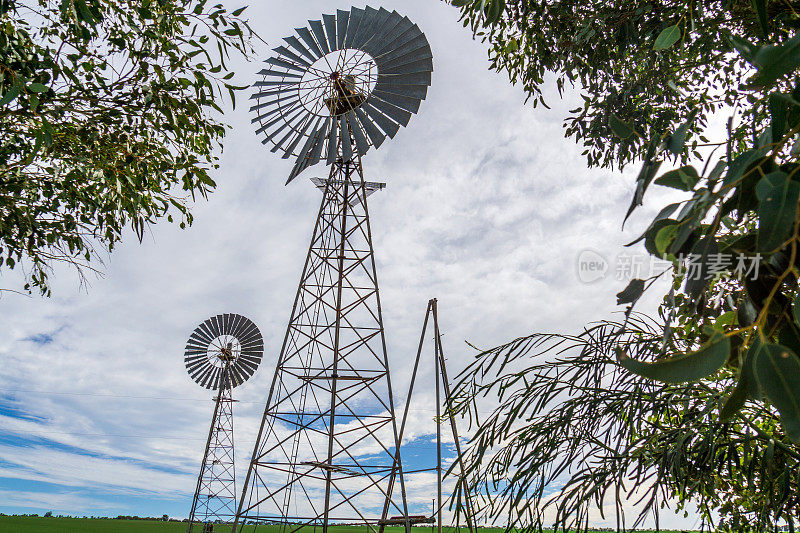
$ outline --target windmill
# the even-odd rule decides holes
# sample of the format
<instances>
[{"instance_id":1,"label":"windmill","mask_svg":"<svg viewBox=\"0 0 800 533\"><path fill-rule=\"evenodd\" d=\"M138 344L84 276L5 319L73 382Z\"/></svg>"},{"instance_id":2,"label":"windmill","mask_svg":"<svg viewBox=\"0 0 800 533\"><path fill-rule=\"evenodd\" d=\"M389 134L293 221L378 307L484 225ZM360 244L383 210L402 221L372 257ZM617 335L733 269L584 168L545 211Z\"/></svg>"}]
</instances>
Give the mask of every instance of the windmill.
<instances>
[{"instance_id":1,"label":"windmill","mask_svg":"<svg viewBox=\"0 0 800 533\"><path fill-rule=\"evenodd\" d=\"M189 517L188 532L199 525L203 533L211 533L214 523L229 523L234 520L236 512L236 500L233 423L233 402L232 389L243 383L253 375L262 359L263 351L263 341L260 331L254 323L245 317L234 314L223 314L209 318L198 326L190 336L185 349L185 362L188 373L199 384L207 389L217 391L210 429Z\"/></svg>"},{"instance_id":2,"label":"windmill","mask_svg":"<svg viewBox=\"0 0 800 533\"><path fill-rule=\"evenodd\" d=\"M427 517L409 517L384 332L367 198L386 184L365 181L361 157L395 136L418 110L430 86L433 67L430 45L419 27L399 13L368 7L321 16L285 39L260 73L264 78L255 83L253 121L265 144L294 162L287 184L308 168L323 161L331 168L327 179L311 179L323 195L285 337L270 390L237 513L235 524L280 524L284 532L314 526L326 533L330 524L360 524L379 530L390 524L410 525Z\"/></svg>"}]
</instances>

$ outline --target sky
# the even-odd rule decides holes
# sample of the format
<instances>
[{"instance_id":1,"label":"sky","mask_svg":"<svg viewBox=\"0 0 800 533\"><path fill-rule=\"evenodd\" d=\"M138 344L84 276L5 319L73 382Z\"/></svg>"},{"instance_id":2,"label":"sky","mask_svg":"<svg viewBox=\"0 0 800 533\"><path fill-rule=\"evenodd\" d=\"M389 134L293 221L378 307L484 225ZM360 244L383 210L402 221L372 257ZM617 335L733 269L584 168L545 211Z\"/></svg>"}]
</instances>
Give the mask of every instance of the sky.
<instances>
[{"instance_id":1,"label":"sky","mask_svg":"<svg viewBox=\"0 0 800 533\"><path fill-rule=\"evenodd\" d=\"M102 275L83 288L72 271L57 268L51 299L3 293L0 308L0 512L114 516L127 515L187 517L212 410L211 394L191 381L184 368L183 349L188 336L200 321L220 313L241 313L257 323L265 340L264 360L254 378L235 390L237 477L243 479L296 290L321 195L308 179L327 174L324 165L314 166L288 186L283 186L292 164L264 148L251 125L247 104L226 108L225 119L233 127L227 136L213 196L194 205L195 224L185 232L165 222L150 229L141 245L131 235L105 262ZM456 9L432 0L373 1L370 5L406 14L425 31L434 52L433 85L417 116L394 139L364 157L365 179L389 184L369 199L373 235L395 397L404 406L413 360L428 299L437 298L449 375L456 375L476 352L469 344L485 349L534 332L578 332L587 324L619 311L614 298L632 276L622 268L632 256L645 258L642 248L623 248L641 232L673 192L654 190L622 231L621 222L630 200L636 171L588 170L573 140L564 138L561 122L580 95L572 89L561 100L552 84L545 90L551 110L525 105L525 95L501 74L488 71L487 50L459 23ZM350 5L328 0L261 2L247 10L252 27L273 47L308 20ZM433 464L433 363L423 362L402 454L408 465ZM433 478L420 476L409 487L416 502L430 502ZM239 83L252 83L260 63L239 61L235 68ZM579 275L578 263L589 258L609 268L598 276ZM697 519L664 516L661 526L692 527ZM18 288L19 279L5 272L0 287Z\"/></svg>"}]
</instances>

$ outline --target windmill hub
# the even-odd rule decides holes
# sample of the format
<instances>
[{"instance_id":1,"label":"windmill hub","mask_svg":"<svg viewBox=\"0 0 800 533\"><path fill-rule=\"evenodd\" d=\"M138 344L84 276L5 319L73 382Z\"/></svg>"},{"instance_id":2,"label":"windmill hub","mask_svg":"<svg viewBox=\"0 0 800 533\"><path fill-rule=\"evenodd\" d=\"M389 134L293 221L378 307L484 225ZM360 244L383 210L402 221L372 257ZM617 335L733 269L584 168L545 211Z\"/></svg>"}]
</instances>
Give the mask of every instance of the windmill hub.
<instances>
[{"instance_id":1,"label":"windmill hub","mask_svg":"<svg viewBox=\"0 0 800 533\"><path fill-rule=\"evenodd\" d=\"M374 89L378 79L378 72L376 63L368 53L354 49L345 49L326 54L309 67L300 84L300 102L307 111L314 115L324 117L339 116L360 107L369 97Z\"/></svg>"},{"instance_id":2,"label":"windmill hub","mask_svg":"<svg viewBox=\"0 0 800 533\"><path fill-rule=\"evenodd\" d=\"M222 368L228 363L236 362L241 354L241 345L238 339L229 335L222 335L213 340L209 345L207 351L207 357L209 362L214 366L218 368Z\"/></svg>"}]
</instances>

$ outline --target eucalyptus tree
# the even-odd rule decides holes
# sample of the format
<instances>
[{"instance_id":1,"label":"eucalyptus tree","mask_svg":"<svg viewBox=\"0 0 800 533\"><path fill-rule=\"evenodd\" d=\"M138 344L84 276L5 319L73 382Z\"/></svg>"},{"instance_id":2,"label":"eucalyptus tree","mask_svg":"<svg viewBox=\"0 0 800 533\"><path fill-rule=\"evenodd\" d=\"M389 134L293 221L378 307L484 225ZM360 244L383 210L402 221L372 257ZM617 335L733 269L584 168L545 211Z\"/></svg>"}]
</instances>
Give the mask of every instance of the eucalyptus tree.
<instances>
[{"instance_id":1,"label":"eucalyptus tree","mask_svg":"<svg viewBox=\"0 0 800 533\"><path fill-rule=\"evenodd\" d=\"M205 0L136 0L128 3L105 0L0 0L0 246L0 271L21 268L25 271L25 290L49 294L48 274L55 262L70 262L80 270L93 269L102 254L113 249L129 225L141 241L147 226L164 217L184 228L193 221L188 206L197 196L204 197L216 187L210 173L218 167L218 151L227 128L221 121L223 96L233 99L238 90L228 63L231 53L251 55L254 34L242 16L244 7L231 11Z\"/></svg>"},{"instance_id":2,"label":"eucalyptus tree","mask_svg":"<svg viewBox=\"0 0 800 533\"><path fill-rule=\"evenodd\" d=\"M466 26L488 45L490 66L521 86L533 106L547 105L543 84L552 78L559 91L577 90L583 102L564 118L564 134L581 145L589 167L640 166L630 207L618 215L623 222L639 207L652 184L684 191L685 200L665 206L634 243L671 264L672 283L652 324L634 320L636 303L658 278L635 279L616 296L627 317L619 324L604 323L568 340L578 352L543 363L528 361L530 343L559 337L533 336L481 354L459 383L462 400L454 407L464 413L475 393L501 397L499 410L479 424L470 459L475 488L485 490L488 513L542 525L538 505L549 500L562 526L586 524L586 505L631 480L646 493L645 512L655 512L665 499L676 497L682 506L693 499L709 518L717 511L726 527L759 529L799 515L800 387L800 308L796 303L800 237L800 77L800 18L795 4L781 0L631 0L626 2L510 0L452 0ZM554 356L564 344L544 344L537 354ZM526 429L505 420L527 420ZM509 371L511 360L523 370ZM569 423L586 431L568 431ZM708 126L719 119L726 127Z\"/></svg>"}]
</instances>

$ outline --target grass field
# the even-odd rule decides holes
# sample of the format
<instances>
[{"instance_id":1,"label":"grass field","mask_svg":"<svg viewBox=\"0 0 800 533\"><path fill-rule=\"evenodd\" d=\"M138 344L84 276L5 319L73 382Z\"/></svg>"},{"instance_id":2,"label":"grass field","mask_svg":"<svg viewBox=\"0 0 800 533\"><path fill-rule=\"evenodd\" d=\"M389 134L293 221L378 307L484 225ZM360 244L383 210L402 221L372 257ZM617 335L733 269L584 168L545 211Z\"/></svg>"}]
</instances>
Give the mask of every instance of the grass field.
<instances>
[{"instance_id":1,"label":"grass field","mask_svg":"<svg viewBox=\"0 0 800 533\"><path fill-rule=\"evenodd\" d=\"M170 522L135 520L113 520L61 518L20 517L0 516L0 533L186 533L187 524L183 522ZM329 533L367 533L366 527L340 526L329 527ZM258 533L279 533L279 526L262 526L258 528ZM385 533L403 533L403 527L385 527ZM503 533L503 529L481 529L481 533ZM414 528L415 533L430 532L430 528ZM231 528L220 526L219 533L229 533ZM454 533L449 528L445 528L446 533ZM313 533L313 529L309 529L307 533Z\"/></svg>"}]
</instances>

